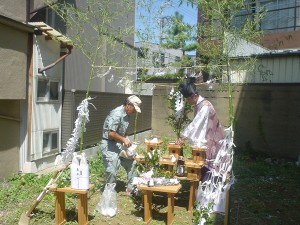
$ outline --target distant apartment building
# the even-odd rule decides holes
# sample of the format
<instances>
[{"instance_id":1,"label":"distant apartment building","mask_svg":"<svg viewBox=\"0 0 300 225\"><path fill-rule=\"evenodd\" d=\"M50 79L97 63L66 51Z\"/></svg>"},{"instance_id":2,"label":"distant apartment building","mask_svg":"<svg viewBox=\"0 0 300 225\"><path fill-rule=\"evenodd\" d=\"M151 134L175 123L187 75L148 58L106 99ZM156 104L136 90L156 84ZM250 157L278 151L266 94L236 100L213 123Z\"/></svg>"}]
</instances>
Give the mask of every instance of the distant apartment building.
<instances>
[{"instance_id":1,"label":"distant apartment building","mask_svg":"<svg viewBox=\"0 0 300 225\"><path fill-rule=\"evenodd\" d=\"M239 26L246 19L252 16L253 13L263 7L266 13L261 22L259 28L264 34L259 44L261 44L263 48L267 48L263 52L259 51L251 54L257 56L257 62L253 71L249 72L239 72L239 76L234 76L239 79L232 79L237 82L258 83L300 83L300 2L296 0L256 0L249 3L250 6L248 11L241 12L235 19L235 26ZM249 48L246 52L250 53Z\"/></svg>"},{"instance_id":2,"label":"distant apartment building","mask_svg":"<svg viewBox=\"0 0 300 225\"><path fill-rule=\"evenodd\" d=\"M299 83L300 81L300 23L300 2L296 0L256 0L254 1L245 1L245 4L249 7L237 14L231 26L241 27L247 19L255 19L254 14L260 10L264 10L265 14L257 28L264 32L259 43L247 43L241 39L230 55L234 62L232 65L232 74L231 81L235 83ZM234 64L238 65L238 61L242 62L244 57L255 57L257 60L255 67L250 70L237 70L234 68ZM201 9L198 9L198 21L201 21Z\"/></svg>"},{"instance_id":3,"label":"distant apartment building","mask_svg":"<svg viewBox=\"0 0 300 225\"><path fill-rule=\"evenodd\" d=\"M240 26L246 19L251 18L254 12L258 11L262 6L266 13L263 18L259 27L260 30L264 31L265 34L262 39L262 45L270 49L283 49L300 48L300 2L297 0L256 0L254 1L246 1L249 5L249 10L242 11L235 19L234 26Z\"/></svg>"},{"instance_id":4,"label":"distant apartment building","mask_svg":"<svg viewBox=\"0 0 300 225\"><path fill-rule=\"evenodd\" d=\"M139 71L144 70L145 75L154 75L161 76L167 74L173 74L178 71L178 67L176 67L176 63L180 62L183 55L182 50L178 49L167 49L162 47L158 44L151 43L147 42L135 42L135 46L138 50L138 59Z\"/></svg>"}]
</instances>

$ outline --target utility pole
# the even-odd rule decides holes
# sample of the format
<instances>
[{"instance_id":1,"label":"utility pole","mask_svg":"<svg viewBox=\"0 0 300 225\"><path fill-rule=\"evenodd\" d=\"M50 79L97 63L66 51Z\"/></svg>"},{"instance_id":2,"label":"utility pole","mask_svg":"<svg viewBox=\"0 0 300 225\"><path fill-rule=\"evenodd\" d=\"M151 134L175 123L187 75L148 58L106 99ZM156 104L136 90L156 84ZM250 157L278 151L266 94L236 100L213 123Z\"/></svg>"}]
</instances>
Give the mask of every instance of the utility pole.
<instances>
[{"instance_id":1,"label":"utility pole","mask_svg":"<svg viewBox=\"0 0 300 225\"><path fill-rule=\"evenodd\" d=\"M166 16L164 16L164 14L166 6L171 6L173 1L169 0L167 1L160 6L160 16L159 21L160 29L160 33L159 42L160 46L162 45L162 41L164 33L163 31L164 29L165 23L165 19L169 18Z\"/></svg>"}]
</instances>

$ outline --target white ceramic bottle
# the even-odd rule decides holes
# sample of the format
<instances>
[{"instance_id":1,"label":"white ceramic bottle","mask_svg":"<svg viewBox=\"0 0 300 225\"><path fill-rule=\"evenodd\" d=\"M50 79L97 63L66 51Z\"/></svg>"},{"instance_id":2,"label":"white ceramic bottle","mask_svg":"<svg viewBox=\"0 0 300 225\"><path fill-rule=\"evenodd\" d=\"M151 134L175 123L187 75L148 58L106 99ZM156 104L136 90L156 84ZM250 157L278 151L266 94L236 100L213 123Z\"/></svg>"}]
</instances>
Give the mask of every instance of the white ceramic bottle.
<instances>
[{"instance_id":1,"label":"white ceramic bottle","mask_svg":"<svg viewBox=\"0 0 300 225\"><path fill-rule=\"evenodd\" d=\"M79 187L79 161L77 157L77 153L75 152L74 151L73 156L72 162L70 167L71 175L71 188L78 189Z\"/></svg>"},{"instance_id":2,"label":"white ceramic bottle","mask_svg":"<svg viewBox=\"0 0 300 225\"><path fill-rule=\"evenodd\" d=\"M86 157L84 151L81 155L81 159L79 167L80 174L79 175L79 189L83 189L85 190L89 189L89 168Z\"/></svg>"}]
</instances>

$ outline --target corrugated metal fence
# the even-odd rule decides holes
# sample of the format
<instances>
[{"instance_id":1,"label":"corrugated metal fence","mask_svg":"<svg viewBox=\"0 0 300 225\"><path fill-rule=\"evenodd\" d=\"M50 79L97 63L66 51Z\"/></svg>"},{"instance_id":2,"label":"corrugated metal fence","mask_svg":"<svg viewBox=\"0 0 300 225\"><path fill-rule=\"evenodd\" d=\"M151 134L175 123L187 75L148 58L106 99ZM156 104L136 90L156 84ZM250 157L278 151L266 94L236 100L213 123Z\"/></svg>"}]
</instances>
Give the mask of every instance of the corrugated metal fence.
<instances>
[{"instance_id":1,"label":"corrugated metal fence","mask_svg":"<svg viewBox=\"0 0 300 225\"><path fill-rule=\"evenodd\" d=\"M130 95L114 93L108 93L90 92L89 96L93 98L90 103L94 104L89 106L89 116L90 122L88 122L86 126L86 130L84 138L84 146L90 146L96 144L101 140L102 136L102 129L104 121L109 112L116 107L123 104L124 100ZM77 92L66 91L63 98L62 117L62 132L61 137L62 149L64 149L68 140L71 136L72 131L74 127L74 121L76 120L78 111L76 109L80 103L85 97L85 91L75 91ZM152 107L152 96L141 96L142 103L141 107L142 113L138 114L137 127L136 126L137 133L140 132L151 129ZM128 134L130 135L134 133L134 116L131 116L130 120L130 124L128 130Z\"/></svg>"}]
</instances>

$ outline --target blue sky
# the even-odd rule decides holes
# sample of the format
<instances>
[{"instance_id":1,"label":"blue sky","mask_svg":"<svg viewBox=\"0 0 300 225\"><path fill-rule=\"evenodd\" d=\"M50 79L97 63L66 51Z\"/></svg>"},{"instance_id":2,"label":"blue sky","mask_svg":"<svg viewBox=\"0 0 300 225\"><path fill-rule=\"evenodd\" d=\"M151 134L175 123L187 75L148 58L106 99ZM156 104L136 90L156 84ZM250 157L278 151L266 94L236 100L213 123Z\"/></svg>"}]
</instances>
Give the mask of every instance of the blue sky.
<instances>
[{"instance_id":1,"label":"blue sky","mask_svg":"<svg viewBox=\"0 0 300 225\"><path fill-rule=\"evenodd\" d=\"M180 0L137 0L136 3L136 29L142 29L145 34L150 34L154 36L149 39L153 40L150 42L156 42L158 41L161 29L159 24L160 18L164 17L173 16L177 10L182 16L185 22L190 24L195 25L197 21L197 8L190 5L183 4L179 6ZM138 7L143 4L144 8ZM150 11L145 8L149 7ZM138 41L138 38L135 39Z\"/></svg>"},{"instance_id":2,"label":"blue sky","mask_svg":"<svg viewBox=\"0 0 300 225\"><path fill-rule=\"evenodd\" d=\"M187 6L186 4L179 6L179 0L172 0L171 3L170 7L166 8L165 14L166 16L170 16L174 15L175 11L177 11L184 16L184 21L188 23L193 25L196 24L197 20L197 8L194 6L193 8L191 5Z\"/></svg>"}]
</instances>

